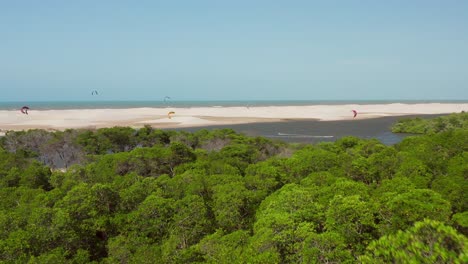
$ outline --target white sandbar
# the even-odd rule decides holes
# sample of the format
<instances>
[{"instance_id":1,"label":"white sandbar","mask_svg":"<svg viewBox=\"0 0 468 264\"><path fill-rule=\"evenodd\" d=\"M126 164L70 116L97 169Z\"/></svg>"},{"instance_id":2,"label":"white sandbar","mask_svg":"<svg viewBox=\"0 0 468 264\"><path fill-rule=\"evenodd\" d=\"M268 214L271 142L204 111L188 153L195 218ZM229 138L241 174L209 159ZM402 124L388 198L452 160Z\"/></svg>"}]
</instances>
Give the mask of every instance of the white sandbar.
<instances>
[{"instance_id":1,"label":"white sandbar","mask_svg":"<svg viewBox=\"0 0 468 264\"><path fill-rule=\"evenodd\" d=\"M353 114L351 110L355 110L359 113L355 119L363 119L393 116L428 114L439 114L458 113L462 111L468 111L468 103L437 103L411 104L396 103L392 104L357 105L358 104L339 105L282 106L236 107L202 107L180 108L175 107L157 108L100 109L45 110L38 110L30 109L28 115L23 114L19 111L5 110L0 110L0 132L8 130L18 130L39 128L46 129L61 130L69 128L95 128L121 126L141 127L146 124L159 128L170 128L217 125L249 123L258 122L270 122L300 119L312 119L324 121L343 120L353 120ZM170 119L167 115L170 110L176 112Z\"/></svg>"}]
</instances>

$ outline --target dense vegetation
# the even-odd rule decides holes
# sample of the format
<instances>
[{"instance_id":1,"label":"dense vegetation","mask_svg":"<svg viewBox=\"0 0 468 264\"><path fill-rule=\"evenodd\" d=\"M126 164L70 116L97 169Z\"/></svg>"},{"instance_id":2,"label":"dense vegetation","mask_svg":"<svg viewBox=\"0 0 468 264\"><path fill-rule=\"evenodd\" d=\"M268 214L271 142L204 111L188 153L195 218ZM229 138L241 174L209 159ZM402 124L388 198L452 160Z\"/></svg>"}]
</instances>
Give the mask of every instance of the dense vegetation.
<instances>
[{"instance_id":1,"label":"dense vegetation","mask_svg":"<svg viewBox=\"0 0 468 264\"><path fill-rule=\"evenodd\" d=\"M464 112L461 112L435 118L431 119L415 118L406 118L400 120L392 126L391 130L395 133L405 133L424 134L437 133L454 129L468 129L468 113Z\"/></svg>"},{"instance_id":2,"label":"dense vegetation","mask_svg":"<svg viewBox=\"0 0 468 264\"><path fill-rule=\"evenodd\" d=\"M0 141L0 261L7 263L83 263L92 262L115 263L328 263L354 262L373 263L467 263L468 206L468 129L462 129L409 138L394 146L386 146L377 141L346 137L333 142L314 145L290 145L261 138L250 138L230 130L201 131L194 133L155 130L147 126L139 130L115 127L94 131L68 130L64 132L33 130L26 132L9 132Z\"/></svg>"}]
</instances>

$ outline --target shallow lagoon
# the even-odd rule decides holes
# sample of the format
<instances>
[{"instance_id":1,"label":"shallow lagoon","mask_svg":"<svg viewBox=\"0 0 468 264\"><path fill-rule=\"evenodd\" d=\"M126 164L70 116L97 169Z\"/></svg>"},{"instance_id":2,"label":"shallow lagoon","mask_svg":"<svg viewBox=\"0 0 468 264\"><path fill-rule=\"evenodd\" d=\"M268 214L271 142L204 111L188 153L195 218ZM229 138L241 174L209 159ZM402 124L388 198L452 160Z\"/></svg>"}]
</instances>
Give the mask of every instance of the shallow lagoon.
<instances>
[{"instance_id":1,"label":"shallow lagoon","mask_svg":"<svg viewBox=\"0 0 468 264\"><path fill-rule=\"evenodd\" d=\"M294 121L290 121L266 123L256 123L233 125L184 128L175 130L191 131L191 132L203 129L214 129L229 128L250 136L261 136L273 139L281 140L292 143L307 143L330 142L346 136L355 136L360 138L369 139L374 138L387 145L392 145L398 143L411 134L395 134L390 131L390 127L399 119L416 117L427 118L433 118L441 115L412 115L410 116L397 116L358 120L360 119L341 121L318 121L314 120Z\"/></svg>"}]
</instances>

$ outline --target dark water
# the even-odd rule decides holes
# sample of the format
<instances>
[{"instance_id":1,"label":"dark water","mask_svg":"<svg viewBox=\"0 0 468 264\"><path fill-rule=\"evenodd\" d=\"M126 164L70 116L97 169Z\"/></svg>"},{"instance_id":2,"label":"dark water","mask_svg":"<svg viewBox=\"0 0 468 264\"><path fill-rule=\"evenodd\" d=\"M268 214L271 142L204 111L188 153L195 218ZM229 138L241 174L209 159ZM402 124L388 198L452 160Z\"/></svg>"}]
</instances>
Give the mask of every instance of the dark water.
<instances>
[{"instance_id":1,"label":"dark water","mask_svg":"<svg viewBox=\"0 0 468 264\"><path fill-rule=\"evenodd\" d=\"M214 129L229 128L249 136L260 136L292 143L307 143L332 142L342 137L349 136L354 136L365 139L370 139L374 138L387 145L392 145L397 143L411 134L395 134L390 131L391 126L400 119L413 117L430 118L436 117L441 115L410 115L412 116L386 117L372 119L339 121L291 121L267 123L259 123L202 127L177 129L175 130L180 130L192 132L202 129L206 129L210 130Z\"/></svg>"}]
</instances>

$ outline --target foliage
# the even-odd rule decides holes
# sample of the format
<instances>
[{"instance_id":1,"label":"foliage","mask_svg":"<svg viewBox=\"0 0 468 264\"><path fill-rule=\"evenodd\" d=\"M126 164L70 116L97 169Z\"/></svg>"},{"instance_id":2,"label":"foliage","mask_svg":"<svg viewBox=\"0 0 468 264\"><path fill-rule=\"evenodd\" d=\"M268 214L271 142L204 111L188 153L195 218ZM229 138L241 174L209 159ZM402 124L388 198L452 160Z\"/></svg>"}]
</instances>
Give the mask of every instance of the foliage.
<instances>
[{"instance_id":1,"label":"foliage","mask_svg":"<svg viewBox=\"0 0 468 264\"><path fill-rule=\"evenodd\" d=\"M432 119L427 119L417 118L409 119L409 118L400 120L392 126L391 130L395 133L407 133L420 134L437 133L446 131L454 129L468 129L468 113L462 112L439 117Z\"/></svg>"},{"instance_id":2,"label":"foliage","mask_svg":"<svg viewBox=\"0 0 468 264\"><path fill-rule=\"evenodd\" d=\"M191 133L159 130L147 126L137 130L119 127L94 130L69 130L62 132L49 132L41 130L8 133L0 142L0 262L11 263L280 263L382 263L386 262L405 263L419 262L444 263L466 263L468 147L468 130L461 129L409 138L394 146L386 146L377 141L348 137L327 143L293 146L263 138L251 138L227 129Z\"/></svg>"},{"instance_id":3,"label":"foliage","mask_svg":"<svg viewBox=\"0 0 468 264\"><path fill-rule=\"evenodd\" d=\"M361 263L466 263L468 256L468 239L462 235L458 234L456 230L437 221L431 220L423 220L425 221L415 223L414 227L412 227L405 231L399 231L395 234L382 237L378 240L371 243L368 248L366 254L360 257Z\"/></svg>"}]
</instances>

